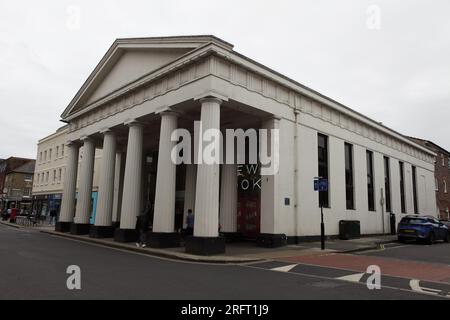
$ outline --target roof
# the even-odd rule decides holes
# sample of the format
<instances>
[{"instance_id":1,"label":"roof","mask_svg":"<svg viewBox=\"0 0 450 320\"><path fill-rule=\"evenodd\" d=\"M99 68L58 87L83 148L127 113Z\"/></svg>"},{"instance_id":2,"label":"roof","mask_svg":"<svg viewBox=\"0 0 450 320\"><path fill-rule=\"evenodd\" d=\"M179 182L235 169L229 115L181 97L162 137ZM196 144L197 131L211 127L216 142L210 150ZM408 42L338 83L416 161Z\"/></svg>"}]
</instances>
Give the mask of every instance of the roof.
<instances>
[{"instance_id":1,"label":"roof","mask_svg":"<svg viewBox=\"0 0 450 320\"><path fill-rule=\"evenodd\" d=\"M172 62L139 78L118 90L125 92L134 86L141 86L153 74L158 72L165 67L169 72L174 68L185 60L193 60L195 55L201 56L203 54L202 49L206 48L217 53L225 54L227 59L234 60L239 63L245 62L247 67L258 73L261 73L270 77L275 81L287 87L313 99L318 100L332 108L345 113L349 113L352 117L361 119L369 124L378 130L387 132L404 142L409 144L417 149L435 156L433 152L408 138L402 134L365 115L330 98L284 75L248 57L233 50L233 45L213 35L198 35L194 36L180 36L158 37L130 38L116 39L110 48L61 115L64 122L70 121L72 111L76 109L83 100L84 96L89 94L89 87L101 78L102 74L106 72L109 64L114 63L114 59L120 54L120 50L139 48L192 48L189 52ZM94 102L92 106L97 105ZM207 47L211 44L211 48Z\"/></svg>"},{"instance_id":2,"label":"roof","mask_svg":"<svg viewBox=\"0 0 450 320\"><path fill-rule=\"evenodd\" d=\"M421 143L427 148L433 151L435 151L437 150L441 152L446 154L446 155L450 156L450 152L444 148L433 142L432 141L414 137L407 136L407 138L408 138L414 141Z\"/></svg>"},{"instance_id":3,"label":"roof","mask_svg":"<svg viewBox=\"0 0 450 320\"><path fill-rule=\"evenodd\" d=\"M35 168L35 160L31 160L23 165L16 168L10 171L12 172L9 173L19 173L30 174L34 174Z\"/></svg>"}]
</instances>

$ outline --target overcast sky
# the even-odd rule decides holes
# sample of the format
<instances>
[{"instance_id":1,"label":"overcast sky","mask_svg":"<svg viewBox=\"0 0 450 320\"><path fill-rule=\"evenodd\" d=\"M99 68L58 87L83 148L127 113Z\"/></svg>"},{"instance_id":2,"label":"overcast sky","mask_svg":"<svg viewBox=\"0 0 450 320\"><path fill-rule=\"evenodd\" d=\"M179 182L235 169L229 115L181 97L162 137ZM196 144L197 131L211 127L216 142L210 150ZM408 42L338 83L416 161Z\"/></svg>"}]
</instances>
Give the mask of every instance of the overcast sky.
<instances>
[{"instance_id":1,"label":"overcast sky","mask_svg":"<svg viewBox=\"0 0 450 320\"><path fill-rule=\"evenodd\" d=\"M0 5L0 159L12 156L36 157L36 142L61 126L60 115L112 43L116 38L198 34L213 34L235 45L235 50L252 58L402 133L431 140L450 150L450 0L387 0L383 1L341 0L214 1L136 0L121 1L105 0L87 1L43 0L39 1L1 0Z\"/></svg>"}]
</instances>

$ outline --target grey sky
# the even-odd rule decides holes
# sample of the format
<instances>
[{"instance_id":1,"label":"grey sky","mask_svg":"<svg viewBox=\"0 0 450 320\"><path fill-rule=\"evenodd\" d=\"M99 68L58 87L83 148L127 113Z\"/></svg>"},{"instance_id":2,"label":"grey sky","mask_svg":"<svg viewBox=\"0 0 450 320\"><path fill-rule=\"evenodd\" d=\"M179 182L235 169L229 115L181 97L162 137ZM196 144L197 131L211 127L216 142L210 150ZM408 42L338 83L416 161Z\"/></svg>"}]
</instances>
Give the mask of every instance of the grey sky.
<instances>
[{"instance_id":1,"label":"grey sky","mask_svg":"<svg viewBox=\"0 0 450 320\"><path fill-rule=\"evenodd\" d=\"M213 34L235 45L235 50L252 58L402 133L432 140L449 150L450 88L450 1L446 0L386 0L382 1L348 0L284 0L272 1L254 0L200 1L150 0L42 1L3 0L0 4L0 158L11 156L35 157L37 140L51 133L61 125L59 116L112 43L114 38L198 34ZM380 29L370 28L374 11L367 11L372 4L381 9ZM71 17L80 9L79 29Z\"/></svg>"}]
</instances>

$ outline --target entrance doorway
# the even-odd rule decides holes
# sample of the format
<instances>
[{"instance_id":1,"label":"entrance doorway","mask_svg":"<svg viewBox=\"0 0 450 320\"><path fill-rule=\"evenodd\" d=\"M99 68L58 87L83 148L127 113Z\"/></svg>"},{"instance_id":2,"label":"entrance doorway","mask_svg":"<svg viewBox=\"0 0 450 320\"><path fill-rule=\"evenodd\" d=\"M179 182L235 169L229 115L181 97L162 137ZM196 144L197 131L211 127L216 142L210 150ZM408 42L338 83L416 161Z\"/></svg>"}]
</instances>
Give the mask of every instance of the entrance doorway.
<instances>
[{"instance_id":1,"label":"entrance doorway","mask_svg":"<svg viewBox=\"0 0 450 320\"><path fill-rule=\"evenodd\" d=\"M260 233L261 207L260 209L261 183L260 169L258 165L238 165L238 200L237 223L237 231L242 235L245 240L256 240L256 239Z\"/></svg>"}]
</instances>

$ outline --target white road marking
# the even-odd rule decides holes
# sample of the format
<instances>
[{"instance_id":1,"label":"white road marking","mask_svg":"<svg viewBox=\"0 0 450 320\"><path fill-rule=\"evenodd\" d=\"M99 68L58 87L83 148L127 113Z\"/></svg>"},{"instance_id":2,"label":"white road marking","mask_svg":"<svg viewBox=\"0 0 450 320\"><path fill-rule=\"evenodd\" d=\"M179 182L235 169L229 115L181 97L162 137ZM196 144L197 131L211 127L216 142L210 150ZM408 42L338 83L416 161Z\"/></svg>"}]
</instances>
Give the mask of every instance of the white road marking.
<instances>
[{"instance_id":1,"label":"white road marking","mask_svg":"<svg viewBox=\"0 0 450 320\"><path fill-rule=\"evenodd\" d=\"M413 291L419 292L423 294L433 295L437 295L443 297L450 298L450 294L446 295L441 295L442 291L437 289L422 287L420 285L420 280L418 280L414 279L410 281L410 286Z\"/></svg>"},{"instance_id":2,"label":"white road marking","mask_svg":"<svg viewBox=\"0 0 450 320\"><path fill-rule=\"evenodd\" d=\"M346 276L335 278L338 280L347 281L352 282L359 283L362 278L365 274L366 273L356 273L358 274L353 274Z\"/></svg>"},{"instance_id":3,"label":"white road marking","mask_svg":"<svg viewBox=\"0 0 450 320\"><path fill-rule=\"evenodd\" d=\"M271 271L284 272L289 272L294 268L299 265L297 264L293 264L295 265L289 265L281 267L277 267L277 268L270 269Z\"/></svg>"}]
</instances>

